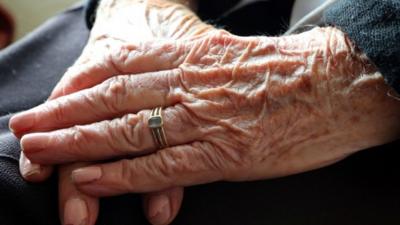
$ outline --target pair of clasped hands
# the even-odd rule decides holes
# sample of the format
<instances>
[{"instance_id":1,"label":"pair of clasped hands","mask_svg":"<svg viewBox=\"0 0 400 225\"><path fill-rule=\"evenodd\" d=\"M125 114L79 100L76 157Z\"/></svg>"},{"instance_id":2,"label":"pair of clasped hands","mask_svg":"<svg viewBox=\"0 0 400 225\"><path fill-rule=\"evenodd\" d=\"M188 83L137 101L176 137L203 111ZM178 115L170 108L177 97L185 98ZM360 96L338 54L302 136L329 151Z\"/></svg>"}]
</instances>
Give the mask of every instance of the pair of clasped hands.
<instances>
[{"instance_id":1,"label":"pair of clasped hands","mask_svg":"<svg viewBox=\"0 0 400 225\"><path fill-rule=\"evenodd\" d=\"M56 164L59 175L59 197L60 217L63 224L82 225L94 225L98 214L98 198L129 193L144 193L144 212L153 225L169 224L178 213L183 197L183 187L217 181L239 181L263 179L293 174L329 165L361 149L388 142L398 137L394 126L399 120L399 104L385 95L388 88L374 67L368 63L368 59L356 50L344 33L334 28L319 28L297 35L282 37L240 37L203 23L186 5L166 0L102 0L98 9L96 21L87 45L76 63L68 70L45 103L14 116L10 121L10 129L20 138L22 151L20 163L21 174L28 181L39 182L48 178ZM162 106L164 127L170 147L158 150L147 124L151 109Z\"/></svg>"}]
</instances>

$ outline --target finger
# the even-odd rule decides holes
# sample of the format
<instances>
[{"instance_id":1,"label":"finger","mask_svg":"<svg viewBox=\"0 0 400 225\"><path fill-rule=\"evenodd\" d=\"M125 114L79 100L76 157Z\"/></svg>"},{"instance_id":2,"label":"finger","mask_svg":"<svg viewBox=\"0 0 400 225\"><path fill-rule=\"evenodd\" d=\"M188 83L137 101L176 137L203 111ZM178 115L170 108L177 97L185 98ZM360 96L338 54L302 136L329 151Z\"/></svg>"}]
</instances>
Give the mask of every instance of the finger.
<instances>
[{"instance_id":1,"label":"finger","mask_svg":"<svg viewBox=\"0 0 400 225\"><path fill-rule=\"evenodd\" d=\"M153 139L152 133L148 125L148 120L151 115L151 110L144 110L136 114L129 114L121 118L115 119L111 121L104 121L88 125L81 126L44 133L34 133L25 135L21 140L21 146L26 156L33 162L45 165L66 163L70 162L95 161L109 159L118 157L137 156L148 154L154 152L158 147ZM200 140L208 133L215 131L211 126L209 128L198 120L182 105L175 105L177 106L169 107L162 111L163 125L165 135L168 142L171 146L189 143L195 140Z\"/></svg>"},{"instance_id":2,"label":"finger","mask_svg":"<svg viewBox=\"0 0 400 225\"><path fill-rule=\"evenodd\" d=\"M171 41L153 41L139 44L128 44L116 42L108 43L110 42L100 43L101 46L92 46L98 50L90 54L90 58L84 63L80 63L72 67L63 77L51 94L51 98L55 98L63 95L67 95L74 92L91 87L104 81L113 76L129 74L134 74L173 69L183 62L186 51L183 42Z\"/></svg>"},{"instance_id":3,"label":"finger","mask_svg":"<svg viewBox=\"0 0 400 225\"><path fill-rule=\"evenodd\" d=\"M52 166L43 166L38 164L34 164L25 156L23 152L21 152L19 163L19 166L20 172L22 176L26 181L35 182L41 182L45 180L52 174L53 168Z\"/></svg>"},{"instance_id":4,"label":"finger","mask_svg":"<svg viewBox=\"0 0 400 225\"><path fill-rule=\"evenodd\" d=\"M183 197L183 188L179 187L175 187L157 192L153 192L148 194L144 194L143 199L143 203L145 211L145 214L147 218L152 225L163 225L170 224L177 215L181 206Z\"/></svg>"},{"instance_id":5,"label":"finger","mask_svg":"<svg viewBox=\"0 0 400 225\"><path fill-rule=\"evenodd\" d=\"M46 166L32 163L25 155L21 150L19 162L19 169L22 176L26 181L33 182L42 182L48 179L51 175L53 171L53 167L51 166ZM20 135L16 136L20 138ZM51 100L51 97L48 99Z\"/></svg>"},{"instance_id":6,"label":"finger","mask_svg":"<svg viewBox=\"0 0 400 225\"><path fill-rule=\"evenodd\" d=\"M67 225L79 225L83 224L88 225L94 225L96 221L98 215L99 207L99 202L97 198L91 197L82 193L76 189L75 185L72 183L70 175L73 170L80 167L85 165L83 164L71 164L73 165L64 166L60 167L59 172L59 209L60 217L62 224Z\"/></svg>"},{"instance_id":7,"label":"finger","mask_svg":"<svg viewBox=\"0 0 400 225\"><path fill-rule=\"evenodd\" d=\"M147 109L159 106L166 106L174 104L178 101L180 97L179 78L181 74L181 70L175 70L165 71L134 76L121 76L113 78L93 88L55 99L47 102L41 105L12 117L10 121L10 128L17 134L51 130L69 127L78 124L86 124L120 116L129 113L136 112L142 109Z\"/></svg>"},{"instance_id":8,"label":"finger","mask_svg":"<svg viewBox=\"0 0 400 225\"><path fill-rule=\"evenodd\" d=\"M154 154L129 160L123 160L111 163L100 164L76 170L72 174L72 179L82 192L95 196L110 196L136 192L148 192L157 191L177 186L186 186L212 182L222 179L222 168L226 162L215 151L211 144L203 142L197 142L190 145L184 145L161 150Z\"/></svg>"},{"instance_id":9,"label":"finger","mask_svg":"<svg viewBox=\"0 0 400 225\"><path fill-rule=\"evenodd\" d=\"M35 164L30 161L21 150L19 162L19 168L21 175L26 181L33 182L42 182L48 179L51 175L53 171L53 167L51 166L44 166L39 164ZM16 136L19 137L20 139L20 136Z\"/></svg>"}]
</instances>

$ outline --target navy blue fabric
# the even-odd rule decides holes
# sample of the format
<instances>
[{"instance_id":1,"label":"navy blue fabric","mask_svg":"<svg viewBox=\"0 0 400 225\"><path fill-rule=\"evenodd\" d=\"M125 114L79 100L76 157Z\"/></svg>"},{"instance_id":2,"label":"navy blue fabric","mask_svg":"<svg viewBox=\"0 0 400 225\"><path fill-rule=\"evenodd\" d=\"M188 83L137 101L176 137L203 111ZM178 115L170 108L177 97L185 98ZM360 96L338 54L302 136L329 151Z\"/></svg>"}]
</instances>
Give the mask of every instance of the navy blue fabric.
<instances>
[{"instance_id":1,"label":"navy blue fabric","mask_svg":"<svg viewBox=\"0 0 400 225\"><path fill-rule=\"evenodd\" d=\"M330 167L284 178L264 181L236 183L223 182L187 188L181 212L173 224L178 225L264 225L268 224L279 225L293 224L298 225L400 225L400 165L397 161L400 157L399 142L364 151ZM18 159L20 150L18 140L8 131L8 122L11 114L32 107L45 101L51 90L66 70L80 54L88 36L85 23L83 6L68 11L52 19L28 37L4 51L0 52L0 225L59 225L58 215L56 175L47 182L39 184L30 184L23 181L18 172ZM143 216L140 195L131 195L102 199L98 225L139 225L148 224ZM256 19L262 16L255 14L251 17L242 17L243 13L238 11L220 21L238 20L241 16L243 21ZM236 25L231 24L233 30L241 30L244 23ZM266 32L265 30L257 30L253 33ZM278 33L283 27L271 32Z\"/></svg>"},{"instance_id":2,"label":"navy blue fabric","mask_svg":"<svg viewBox=\"0 0 400 225\"><path fill-rule=\"evenodd\" d=\"M295 0L282 0L278 1L274 0L260 0L249 3L245 3L240 0L197 0L198 6L197 15L203 20L214 25L221 26L225 29L235 34L245 36L257 34L277 36L284 33L287 29L289 25L291 10ZM86 3L85 17L88 29L91 29L94 23L96 8L101 0L88 0ZM246 18L256 18L255 15L257 15L257 20L253 19L243 19Z\"/></svg>"},{"instance_id":3,"label":"navy blue fabric","mask_svg":"<svg viewBox=\"0 0 400 225\"><path fill-rule=\"evenodd\" d=\"M95 21L97 7L100 1L101 0L87 0L85 4L85 20L87 28L90 29L92 28Z\"/></svg>"},{"instance_id":4,"label":"navy blue fabric","mask_svg":"<svg viewBox=\"0 0 400 225\"><path fill-rule=\"evenodd\" d=\"M400 93L400 4L400 0L340 0L325 12L324 19L326 23L335 25L347 33L356 44L375 64L383 74L387 83Z\"/></svg>"}]
</instances>

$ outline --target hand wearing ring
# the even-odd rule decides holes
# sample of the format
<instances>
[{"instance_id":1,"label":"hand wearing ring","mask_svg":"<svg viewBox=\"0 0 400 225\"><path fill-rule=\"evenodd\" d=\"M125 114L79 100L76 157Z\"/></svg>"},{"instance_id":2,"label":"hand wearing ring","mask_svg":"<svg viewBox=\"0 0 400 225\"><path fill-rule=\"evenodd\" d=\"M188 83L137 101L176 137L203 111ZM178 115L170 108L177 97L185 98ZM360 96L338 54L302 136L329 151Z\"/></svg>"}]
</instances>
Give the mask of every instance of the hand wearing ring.
<instances>
[{"instance_id":1,"label":"hand wearing ring","mask_svg":"<svg viewBox=\"0 0 400 225\"><path fill-rule=\"evenodd\" d=\"M385 94L389 89L365 57L356 50L344 33L334 28L316 28L302 34L278 38L256 37L238 37L223 31L219 31L192 39L173 42L152 42L135 46L134 52L152 49L149 59L154 64L162 62L165 70L136 75L123 75L112 78L98 85L52 101L47 102L14 118L11 126L16 129L24 127L31 132L22 138L21 144L27 157L35 163L48 164L59 164L78 161L94 161L115 159L115 162L101 163L75 170L72 174L73 180L81 191L96 196L109 196L132 192L150 192L176 186L187 186L223 180L234 181L251 180L283 176L309 170L330 164L368 146L373 146L394 138L395 125L399 120L400 106ZM356 116L366 111L371 112L362 119ZM164 133L168 144L162 142ZM161 121L160 112L159 107L163 108ZM366 145L365 136L370 138Z\"/></svg>"},{"instance_id":2,"label":"hand wearing ring","mask_svg":"<svg viewBox=\"0 0 400 225\"><path fill-rule=\"evenodd\" d=\"M73 65L67 71L53 91L49 99L54 99L95 85L110 77L118 75L116 68L110 68L106 65L114 65L119 69L128 71L134 75L133 67L140 70L135 72L147 72L162 70L163 64L159 63L152 65L146 62L145 52L142 56L136 55L142 60L136 60L136 65L123 63L125 59L119 54L125 52L124 48L119 48L122 43L139 43L144 40L148 41L165 39L172 40L188 38L213 30L213 27L200 21L190 9L174 2L180 3L195 2L191 0L175 0L171 1L159 0L147 0L140 4L136 1L116 1L111 5L108 0L102 0L100 3L96 22L91 32L90 39L81 55ZM71 222L81 219L69 211L74 211L78 208L86 209L89 213L80 213L80 217L86 217L87 225L94 225L96 220L99 204L98 198L92 197L78 191L70 178L70 172L83 166L89 165L93 162L82 163L78 162L58 167L59 181L59 195L60 219L66 224L82 224L78 222ZM153 225L165 224L174 219L178 212L183 196L183 187L174 187L166 190L143 194L143 206L145 215ZM42 181L49 177L52 171L52 166L33 164L21 153L20 162L21 175L27 180L33 182ZM184 24L190 24L190 26L174 26L181 21ZM131 23L130 19L131 15L135 15L135 23ZM85 202L87 207L78 206L80 202ZM127 14L121 13L121 9L125 11L131 11ZM16 134L20 136L29 130ZM158 31L149 34L148 30ZM153 20L148 24L147 19ZM129 68L122 68L125 64ZM141 13L145 10L150 13ZM156 17L159 23L155 22ZM78 198L84 201L77 201ZM147 7L142 7L144 3ZM101 57L107 55L111 57ZM171 207L162 207L166 205Z\"/></svg>"}]
</instances>

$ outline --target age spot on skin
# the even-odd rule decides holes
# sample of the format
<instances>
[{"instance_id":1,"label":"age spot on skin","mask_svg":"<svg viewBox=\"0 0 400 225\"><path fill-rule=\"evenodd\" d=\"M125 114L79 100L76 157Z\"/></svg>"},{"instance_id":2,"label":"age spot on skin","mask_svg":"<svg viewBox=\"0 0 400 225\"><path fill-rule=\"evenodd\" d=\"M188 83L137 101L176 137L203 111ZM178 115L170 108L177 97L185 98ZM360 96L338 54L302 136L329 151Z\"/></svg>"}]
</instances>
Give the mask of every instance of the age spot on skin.
<instances>
[{"instance_id":1,"label":"age spot on skin","mask_svg":"<svg viewBox=\"0 0 400 225\"><path fill-rule=\"evenodd\" d=\"M356 123L360 122L360 117L358 116L352 116L350 120L353 124Z\"/></svg>"},{"instance_id":2,"label":"age spot on skin","mask_svg":"<svg viewBox=\"0 0 400 225\"><path fill-rule=\"evenodd\" d=\"M309 76L302 76L301 79L300 78L296 84L297 88L301 91L305 93L310 93L312 90L311 77Z\"/></svg>"}]
</instances>

